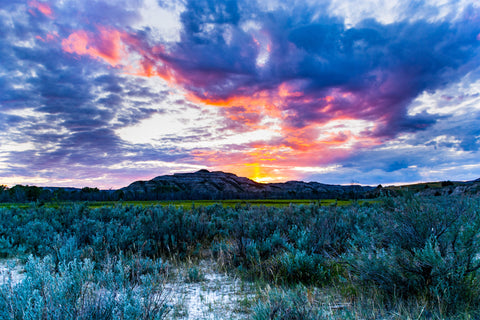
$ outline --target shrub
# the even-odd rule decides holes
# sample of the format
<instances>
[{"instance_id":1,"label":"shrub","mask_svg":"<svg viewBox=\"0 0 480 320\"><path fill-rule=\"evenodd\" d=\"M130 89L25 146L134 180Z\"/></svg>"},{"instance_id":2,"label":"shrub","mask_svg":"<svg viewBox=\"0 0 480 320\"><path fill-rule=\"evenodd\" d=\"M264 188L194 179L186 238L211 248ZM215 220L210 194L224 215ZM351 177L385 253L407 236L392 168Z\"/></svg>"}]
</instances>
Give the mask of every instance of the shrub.
<instances>
[{"instance_id":1,"label":"shrub","mask_svg":"<svg viewBox=\"0 0 480 320\"><path fill-rule=\"evenodd\" d=\"M204 281L205 280L205 276L197 266L192 266L187 269L187 272L185 280L187 283L200 282Z\"/></svg>"},{"instance_id":2,"label":"shrub","mask_svg":"<svg viewBox=\"0 0 480 320\"><path fill-rule=\"evenodd\" d=\"M14 252L14 247L12 239L10 237L2 235L0 238L0 258L5 258L9 256L10 254Z\"/></svg>"},{"instance_id":3,"label":"shrub","mask_svg":"<svg viewBox=\"0 0 480 320\"><path fill-rule=\"evenodd\" d=\"M308 299L305 288L303 287L298 287L292 290L268 289L264 292L263 297L253 308L252 320L306 320L312 319L313 320L324 318L323 313L316 306L315 302Z\"/></svg>"},{"instance_id":4,"label":"shrub","mask_svg":"<svg viewBox=\"0 0 480 320\"><path fill-rule=\"evenodd\" d=\"M130 268L120 261L116 264L116 268L105 269L99 273L95 272L95 264L89 260L80 261L76 260L59 264L58 269L51 256L47 256L42 259L31 257L26 266L25 279L18 284L14 284L11 279L0 286L0 319L112 319L116 318L125 319L163 319L168 312L169 308L166 302L166 296L162 289L159 279L151 275L141 276L141 281L130 281L129 274L124 271Z\"/></svg>"},{"instance_id":5,"label":"shrub","mask_svg":"<svg viewBox=\"0 0 480 320\"><path fill-rule=\"evenodd\" d=\"M480 215L478 201L464 199L448 198L435 199L410 197L412 198L394 200L394 205L389 204L386 211L377 213L377 229L367 230L360 232L353 243L354 247L348 255L347 260L356 282L366 287L375 284L389 297L409 297L414 296L423 297L432 303L437 303L444 312L451 313L471 305L478 305L480 291L478 286L480 262L478 258L480 241Z\"/></svg>"},{"instance_id":6,"label":"shrub","mask_svg":"<svg viewBox=\"0 0 480 320\"><path fill-rule=\"evenodd\" d=\"M268 280L274 280L275 283L280 284L296 284L300 283L312 285L324 285L330 277L328 272L324 265L325 262L320 255L313 254L309 254L304 251L296 250L296 249L291 252L285 252L279 255L275 256L268 260L263 264L264 272Z\"/></svg>"}]
</instances>

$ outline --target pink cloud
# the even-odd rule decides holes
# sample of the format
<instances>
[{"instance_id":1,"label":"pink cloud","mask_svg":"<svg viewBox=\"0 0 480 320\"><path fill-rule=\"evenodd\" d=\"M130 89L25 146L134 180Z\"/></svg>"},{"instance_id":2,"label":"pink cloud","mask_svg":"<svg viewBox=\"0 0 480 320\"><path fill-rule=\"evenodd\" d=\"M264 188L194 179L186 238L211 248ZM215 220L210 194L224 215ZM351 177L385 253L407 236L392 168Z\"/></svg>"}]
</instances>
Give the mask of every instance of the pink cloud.
<instances>
[{"instance_id":1,"label":"pink cloud","mask_svg":"<svg viewBox=\"0 0 480 320\"><path fill-rule=\"evenodd\" d=\"M56 32L52 32L54 33L48 34L44 38L38 35L35 38L43 42L51 42L57 39L58 38L58 34Z\"/></svg>"},{"instance_id":2,"label":"pink cloud","mask_svg":"<svg viewBox=\"0 0 480 320\"><path fill-rule=\"evenodd\" d=\"M127 36L125 33L116 30L103 27L98 27L98 33L94 33L81 30L74 32L67 38L62 40L62 47L65 52L78 54L79 55L87 55L95 59L104 61L114 67L119 66L127 55L124 43L122 39Z\"/></svg>"},{"instance_id":3,"label":"pink cloud","mask_svg":"<svg viewBox=\"0 0 480 320\"><path fill-rule=\"evenodd\" d=\"M359 149L379 145L384 139L394 137L398 132L423 129L431 125L429 121L406 119L404 111L406 105L423 84L414 83L418 69L398 67L394 64L388 69L375 66L354 78L346 66L341 65L345 70L330 69L310 75L317 65L301 66L304 70L287 68L286 74L264 79L262 74L254 74L259 70L251 69L250 58L255 58L259 47L266 44L274 62L284 56L274 40L262 41L256 38L250 38L248 45L238 47L241 52L239 58L231 61L210 51L210 47L192 47L190 51L181 46L168 48L161 45L154 45L145 38L108 27L97 27L97 32L78 30L62 41L64 51L97 59L130 74L147 77L160 77L173 86L181 87L189 101L218 109L225 122L216 129L238 132L250 132L269 128L269 123L274 123L280 137L272 141L261 141L251 145L249 149L228 154L228 162L258 173L259 168L271 168L272 163L287 167L324 165L347 157ZM338 130L329 131L326 126L330 121L367 120L374 125L362 131ZM191 155L195 161L220 167L225 166L225 154L195 150ZM305 54L290 43L292 58L292 65ZM340 79L326 79L331 75ZM258 48L249 52L248 47Z\"/></svg>"},{"instance_id":4,"label":"pink cloud","mask_svg":"<svg viewBox=\"0 0 480 320\"><path fill-rule=\"evenodd\" d=\"M31 8L35 8L36 9L43 14L48 17L52 19L54 18L53 10L51 8L48 4L34 0L32 0L28 2L28 4ZM34 15L36 15L35 11L33 9L29 9L29 12Z\"/></svg>"}]
</instances>

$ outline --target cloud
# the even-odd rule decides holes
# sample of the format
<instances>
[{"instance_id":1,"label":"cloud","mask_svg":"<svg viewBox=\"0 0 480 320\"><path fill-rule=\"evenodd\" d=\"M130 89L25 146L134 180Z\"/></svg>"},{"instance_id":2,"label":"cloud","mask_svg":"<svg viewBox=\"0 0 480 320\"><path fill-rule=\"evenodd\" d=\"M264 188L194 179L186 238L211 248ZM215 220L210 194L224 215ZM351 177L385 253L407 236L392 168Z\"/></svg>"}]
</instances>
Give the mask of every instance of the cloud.
<instances>
[{"instance_id":1,"label":"cloud","mask_svg":"<svg viewBox=\"0 0 480 320\"><path fill-rule=\"evenodd\" d=\"M478 25L469 20L428 22L424 21L401 21L383 25L371 19L362 21L349 29L341 19L328 16L314 16L307 12L296 12L295 20L284 10L253 15L256 8L234 2L224 5L216 1L188 2L182 17L183 27L181 42L156 54L151 52L152 48L142 48L143 52L149 52L149 65L156 64L159 74L168 74L168 79L188 90L194 101L222 108L229 127L247 130L258 127L263 116L275 114L282 123L283 129L304 128L314 125L321 126L335 119L348 118L376 121L376 128L368 134L379 139L393 138L401 133L424 130L436 122L435 117L426 113L415 116L407 115L407 109L412 100L424 91L434 91L463 76L473 68L478 54L479 43L476 39ZM269 56L264 66L258 66L255 62L260 52L255 32L263 33L271 44ZM278 95L282 86L289 86L294 95ZM257 30L252 32L243 26L252 19ZM252 117L253 113L261 116Z\"/></svg>"},{"instance_id":2,"label":"cloud","mask_svg":"<svg viewBox=\"0 0 480 320\"><path fill-rule=\"evenodd\" d=\"M65 52L74 53L81 55L88 55L96 59L102 59L114 67L120 64L123 56L125 55L123 46L121 40L122 34L116 30L110 30L103 27L99 27L98 34L96 34L82 30L72 33L68 38L62 40L62 47Z\"/></svg>"},{"instance_id":3,"label":"cloud","mask_svg":"<svg viewBox=\"0 0 480 320\"><path fill-rule=\"evenodd\" d=\"M134 125L155 113L161 112L161 108L155 106L155 102L162 101L168 92L153 88L144 80L118 73L108 66L115 65L121 61L124 48L120 46L121 37L125 34L103 26L80 33L71 32L71 26L65 25L63 13L69 8L52 8L51 15L36 1L29 5L36 10L25 14L20 3L11 7L12 21L3 23L7 37L0 41L0 50L6 63L0 66L0 115L2 131L1 139L24 149L2 150L2 161L0 165L0 175L4 177L33 177L40 175L66 179L72 174L72 168L79 172L75 177L90 177L114 164L128 159L143 160L152 158L173 161L178 158L179 153L160 149L150 152L142 151L152 146L132 146L118 137L116 130L121 127ZM59 34L53 40L44 34ZM84 34L86 42L78 44L73 40L82 40ZM52 20L58 20L59 27ZM44 15L50 15L46 21ZM62 44L62 35L66 41Z\"/></svg>"},{"instance_id":4,"label":"cloud","mask_svg":"<svg viewBox=\"0 0 480 320\"><path fill-rule=\"evenodd\" d=\"M300 175L294 168L336 167L327 173L329 179L367 172L386 181L387 174L404 180L422 178L420 171L433 165L424 152L452 152L444 166L464 162L453 153L477 154L479 145L477 98L472 84L479 80L480 8L472 2L462 2L456 11L455 1L448 1L442 8L430 1L386 5L386 14L380 14L378 2L354 3L350 1L307 1L303 3L272 1L202 1L158 2L162 10L170 11L180 27L175 36L161 34L159 25L148 25L144 10L154 6L156 2L132 1L12 1L0 3L0 53L3 62L0 68L0 139L21 145L26 150L5 150L0 165L0 175L27 174L28 169L53 177L52 167L77 168L89 177L102 170L120 176L114 164L153 161L163 164L174 162L181 168L204 166L261 176L320 178L325 175ZM137 137L128 138L121 132L137 132ZM63 180L70 170L66 170L56 176ZM471 110L469 114L457 114L458 110ZM137 171L129 167L129 178ZM406 159L406 149L413 154ZM369 159L376 159L374 168Z\"/></svg>"},{"instance_id":5,"label":"cloud","mask_svg":"<svg viewBox=\"0 0 480 320\"><path fill-rule=\"evenodd\" d=\"M54 18L54 14L52 9L48 4L48 3L36 1L37 0L30 0L32 1L28 1L28 5L32 8L28 10L32 15L36 15L37 11L46 16L49 18L53 19Z\"/></svg>"}]
</instances>

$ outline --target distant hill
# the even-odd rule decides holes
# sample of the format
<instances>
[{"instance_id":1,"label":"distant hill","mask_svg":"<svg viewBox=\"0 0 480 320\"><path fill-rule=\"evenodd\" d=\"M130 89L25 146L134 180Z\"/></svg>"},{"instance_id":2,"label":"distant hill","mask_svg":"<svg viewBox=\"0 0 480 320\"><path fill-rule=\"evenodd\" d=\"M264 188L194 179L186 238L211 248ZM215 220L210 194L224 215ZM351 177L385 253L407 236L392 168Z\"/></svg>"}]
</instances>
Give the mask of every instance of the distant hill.
<instances>
[{"instance_id":1,"label":"distant hill","mask_svg":"<svg viewBox=\"0 0 480 320\"><path fill-rule=\"evenodd\" d=\"M480 195L480 179L469 181L447 181L420 183L398 186L375 187L355 185L333 185L314 182L290 181L283 183L259 183L247 178L238 176L234 174L218 171L211 172L206 170L202 170L192 173L181 173L159 176L147 181L135 181L128 186L117 190L100 190L96 188L42 187L17 185L10 188L0 185L0 203L7 202L21 202L76 201L159 200L212 200L237 199L360 199L402 195L407 192L422 196L476 195Z\"/></svg>"},{"instance_id":2,"label":"distant hill","mask_svg":"<svg viewBox=\"0 0 480 320\"><path fill-rule=\"evenodd\" d=\"M249 199L268 198L299 199L303 198L318 199L335 198L342 199L361 198L374 189L373 187L354 185L346 186L325 184L314 182L291 181L283 183L258 183L250 179L233 174L220 171L211 172L207 170L202 170L192 173L181 173L159 176L148 181L136 181L121 190L127 198L186 199Z\"/></svg>"},{"instance_id":3,"label":"distant hill","mask_svg":"<svg viewBox=\"0 0 480 320\"><path fill-rule=\"evenodd\" d=\"M473 195L480 194L480 178L472 181L450 181L430 182L413 184L409 185L395 186L388 187L383 190L391 192L394 194L404 191L408 191L421 196L434 196L457 195L461 195L466 194Z\"/></svg>"}]
</instances>

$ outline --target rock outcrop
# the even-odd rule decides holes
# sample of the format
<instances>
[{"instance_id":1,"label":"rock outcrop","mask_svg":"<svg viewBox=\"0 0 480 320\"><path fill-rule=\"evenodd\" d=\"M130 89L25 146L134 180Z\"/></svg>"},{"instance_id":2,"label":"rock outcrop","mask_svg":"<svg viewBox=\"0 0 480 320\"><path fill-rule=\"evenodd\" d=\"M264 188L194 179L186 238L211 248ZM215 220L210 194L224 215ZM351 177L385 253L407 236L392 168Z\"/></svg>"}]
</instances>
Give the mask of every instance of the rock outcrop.
<instances>
[{"instance_id":1,"label":"rock outcrop","mask_svg":"<svg viewBox=\"0 0 480 320\"><path fill-rule=\"evenodd\" d=\"M375 188L355 185L346 186L321 184L316 182L291 181L283 183L258 183L250 179L233 174L219 171L211 172L207 170L201 170L193 173L178 173L171 175L160 176L148 181L137 181L122 189L125 194L136 198L155 199L250 199L260 198L282 199L308 198L315 199L334 198L343 199L360 198Z\"/></svg>"},{"instance_id":2,"label":"rock outcrop","mask_svg":"<svg viewBox=\"0 0 480 320\"><path fill-rule=\"evenodd\" d=\"M442 186L439 188L427 188L418 192L417 191L417 195L426 196L446 196L451 195L455 196L464 195L476 195L480 194L480 179L472 181L452 182L444 183L446 182L441 182Z\"/></svg>"}]
</instances>

